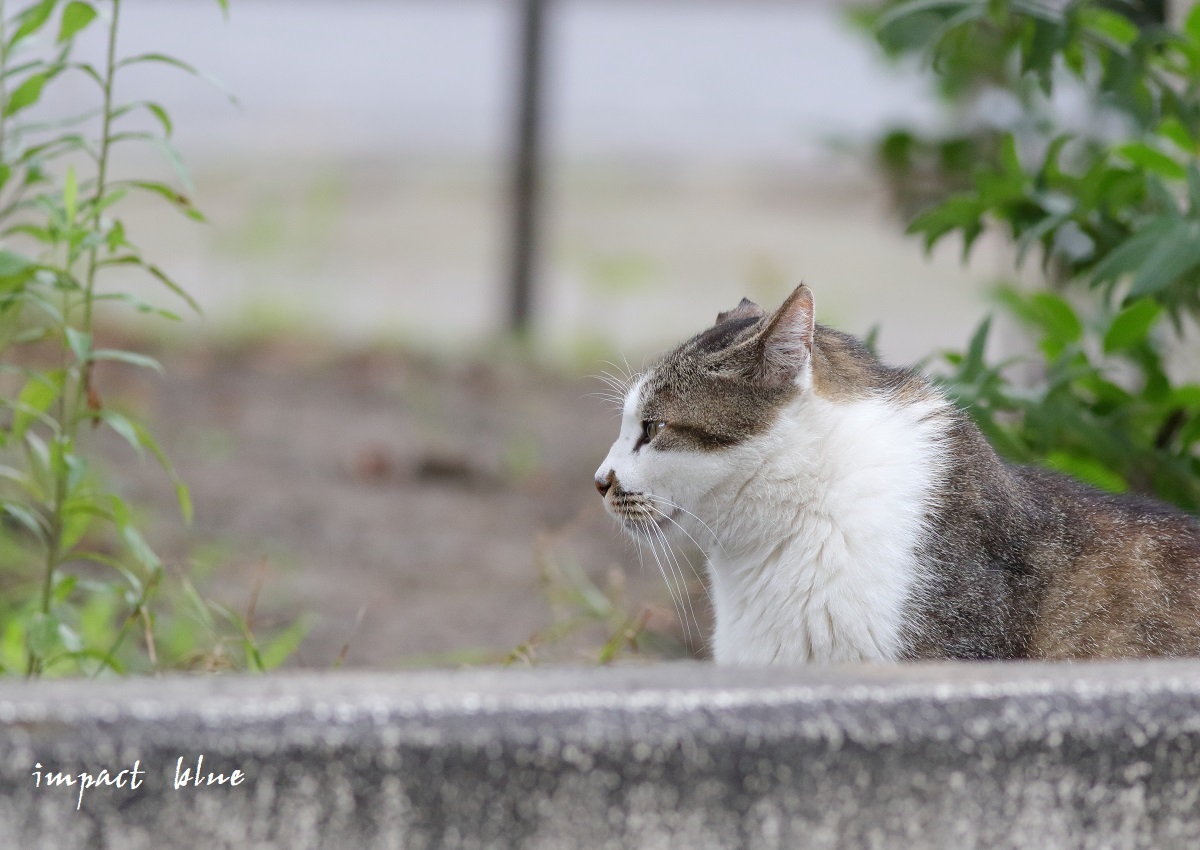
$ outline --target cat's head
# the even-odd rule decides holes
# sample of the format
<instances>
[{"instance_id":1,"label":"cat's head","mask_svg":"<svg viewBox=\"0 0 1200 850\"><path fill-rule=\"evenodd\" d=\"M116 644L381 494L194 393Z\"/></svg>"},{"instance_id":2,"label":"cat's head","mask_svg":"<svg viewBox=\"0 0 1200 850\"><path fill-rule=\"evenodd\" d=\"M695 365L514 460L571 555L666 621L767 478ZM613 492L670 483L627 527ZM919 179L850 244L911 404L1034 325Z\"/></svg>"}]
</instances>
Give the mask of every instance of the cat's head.
<instances>
[{"instance_id":1,"label":"cat's head","mask_svg":"<svg viewBox=\"0 0 1200 850\"><path fill-rule=\"evenodd\" d=\"M719 314L714 325L674 349L643 374L634 378L624 397L620 433L596 473L595 482L609 512L631 533L649 536L663 530L708 527L696 513L702 503L716 509L759 470L772 453L773 426L780 412L814 391L814 300L811 290L802 284L771 315L745 298L735 309Z\"/></svg>"}]
</instances>

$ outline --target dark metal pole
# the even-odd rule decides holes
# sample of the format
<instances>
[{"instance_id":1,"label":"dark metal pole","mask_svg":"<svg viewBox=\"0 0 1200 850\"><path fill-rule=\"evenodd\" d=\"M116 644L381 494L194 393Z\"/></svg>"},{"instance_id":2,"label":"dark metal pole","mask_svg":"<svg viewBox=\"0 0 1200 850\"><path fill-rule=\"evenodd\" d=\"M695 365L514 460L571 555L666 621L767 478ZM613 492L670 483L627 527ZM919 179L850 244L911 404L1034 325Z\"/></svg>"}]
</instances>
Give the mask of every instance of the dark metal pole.
<instances>
[{"instance_id":1,"label":"dark metal pole","mask_svg":"<svg viewBox=\"0 0 1200 850\"><path fill-rule=\"evenodd\" d=\"M511 253L509 307L509 327L514 334L524 334L530 328L538 243L538 206L541 171L541 106L544 12L547 0L520 0L520 35L519 48L520 64L517 81L516 121L511 181Z\"/></svg>"}]
</instances>

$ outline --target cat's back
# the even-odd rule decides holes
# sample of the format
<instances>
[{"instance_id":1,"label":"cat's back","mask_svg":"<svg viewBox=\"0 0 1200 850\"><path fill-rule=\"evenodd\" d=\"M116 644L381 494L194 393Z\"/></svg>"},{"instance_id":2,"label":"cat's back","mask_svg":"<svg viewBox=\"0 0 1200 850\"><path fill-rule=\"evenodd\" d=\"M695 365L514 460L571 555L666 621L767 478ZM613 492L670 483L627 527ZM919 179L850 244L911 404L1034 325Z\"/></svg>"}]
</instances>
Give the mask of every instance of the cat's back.
<instances>
[{"instance_id":1,"label":"cat's back","mask_svg":"<svg viewBox=\"0 0 1200 850\"><path fill-rule=\"evenodd\" d=\"M1200 522L1168 505L1138 496L1107 494L1052 472L1028 466L1014 468L1039 513L1049 516L1042 536L1031 540L1029 558L1042 579L1042 589L1030 635L1029 655L1041 658L1101 658L1200 655Z\"/></svg>"},{"instance_id":2,"label":"cat's back","mask_svg":"<svg viewBox=\"0 0 1200 850\"><path fill-rule=\"evenodd\" d=\"M1038 467L1012 465L1001 460L963 410L954 410L944 418L944 474L929 518L929 532L919 559L928 565L928 586L914 619L911 657L1063 659L1200 656L1200 522L1174 507L1143 497L1105 493L1067 476Z\"/></svg>"}]
</instances>

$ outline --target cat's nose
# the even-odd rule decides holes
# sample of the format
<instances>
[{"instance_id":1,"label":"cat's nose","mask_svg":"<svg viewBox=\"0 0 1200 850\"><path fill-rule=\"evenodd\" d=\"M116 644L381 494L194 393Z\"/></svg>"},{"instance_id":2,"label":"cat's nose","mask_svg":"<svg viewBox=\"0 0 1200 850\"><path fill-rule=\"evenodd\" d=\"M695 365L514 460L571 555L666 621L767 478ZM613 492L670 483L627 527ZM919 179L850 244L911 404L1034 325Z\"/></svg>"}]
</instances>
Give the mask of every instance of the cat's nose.
<instances>
[{"instance_id":1,"label":"cat's nose","mask_svg":"<svg viewBox=\"0 0 1200 850\"><path fill-rule=\"evenodd\" d=\"M615 471L610 469L606 477L602 479L598 476L595 480L596 489L603 498L606 495L615 481Z\"/></svg>"}]
</instances>

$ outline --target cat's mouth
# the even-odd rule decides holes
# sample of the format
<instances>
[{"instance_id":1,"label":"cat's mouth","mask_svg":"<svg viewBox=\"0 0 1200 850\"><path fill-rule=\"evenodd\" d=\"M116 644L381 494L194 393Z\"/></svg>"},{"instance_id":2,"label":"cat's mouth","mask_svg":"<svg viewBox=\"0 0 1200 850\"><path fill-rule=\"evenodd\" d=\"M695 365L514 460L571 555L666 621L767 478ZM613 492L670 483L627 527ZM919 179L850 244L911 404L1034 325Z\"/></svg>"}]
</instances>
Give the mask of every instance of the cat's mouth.
<instances>
[{"instance_id":1,"label":"cat's mouth","mask_svg":"<svg viewBox=\"0 0 1200 850\"><path fill-rule=\"evenodd\" d=\"M665 510L641 494L623 492L615 495L606 501L607 508L622 524L625 529L632 532L645 532L654 527L664 531L679 512L677 508L671 507Z\"/></svg>"}]
</instances>

